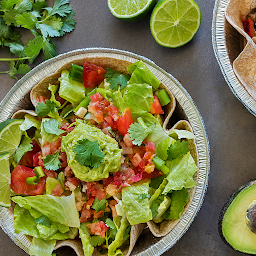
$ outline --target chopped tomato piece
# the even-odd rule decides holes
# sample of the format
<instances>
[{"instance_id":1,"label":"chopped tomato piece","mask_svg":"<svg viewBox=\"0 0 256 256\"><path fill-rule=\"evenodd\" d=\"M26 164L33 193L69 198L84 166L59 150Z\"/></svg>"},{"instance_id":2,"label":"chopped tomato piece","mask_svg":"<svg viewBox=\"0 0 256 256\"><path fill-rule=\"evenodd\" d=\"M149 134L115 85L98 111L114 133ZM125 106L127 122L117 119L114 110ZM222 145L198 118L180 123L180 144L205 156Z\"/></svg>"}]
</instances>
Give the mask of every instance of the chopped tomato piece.
<instances>
[{"instance_id":1,"label":"chopped tomato piece","mask_svg":"<svg viewBox=\"0 0 256 256\"><path fill-rule=\"evenodd\" d=\"M91 94L90 98L92 102L95 102L103 100L103 98L100 93L96 93L92 95Z\"/></svg>"},{"instance_id":2,"label":"chopped tomato piece","mask_svg":"<svg viewBox=\"0 0 256 256\"><path fill-rule=\"evenodd\" d=\"M133 166L137 167L140 163L142 160L142 159L139 153L137 153L132 157L131 161L133 165Z\"/></svg>"},{"instance_id":3,"label":"chopped tomato piece","mask_svg":"<svg viewBox=\"0 0 256 256\"><path fill-rule=\"evenodd\" d=\"M68 181L72 183L73 185L77 186L81 186L81 183L79 179L75 177L70 178L72 177L68 177L67 180Z\"/></svg>"},{"instance_id":4,"label":"chopped tomato piece","mask_svg":"<svg viewBox=\"0 0 256 256\"><path fill-rule=\"evenodd\" d=\"M123 140L127 147L132 147L133 146L132 141L127 133L126 133L124 137L123 136Z\"/></svg>"},{"instance_id":5,"label":"chopped tomato piece","mask_svg":"<svg viewBox=\"0 0 256 256\"><path fill-rule=\"evenodd\" d=\"M90 221L94 220L93 219L93 211L91 209L87 209L86 206L85 204L81 212L80 223L84 223Z\"/></svg>"},{"instance_id":6,"label":"chopped tomato piece","mask_svg":"<svg viewBox=\"0 0 256 256\"><path fill-rule=\"evenodd\" d=\"M33 155L33 167L35 167L39 166L39 157L41 154L42 153L38 152L37 153Z\"/></svg>"},{"instance_id":7,"label":"chopped tomato piece","mask_svg":"<svg viewBox=\"0 0 256 256\"><path fill-rule=\"evenodd\" d=\"M142 174L142 178L143 180L148 179L155 178L159 177L163 175L163 172L160 171L156 169L154 171L150 173L144 172Z\"/></svg>"},{"instance_id":8,"label":"chopped tomato piece","mask_svg":"<svg viewBox=\"0 0 256 256\"><path fill-rule=\"evenodd\" d=\"M64 191L64 190L61 184L58 184L52 191L51 195L56 196L61 196Z\"/></svg>"},{"instance_id":9,"label":"chopped tomato piece","mask_svg":"<svg viewBox=\"0 0 256 256\"><path fill-rule=\"evenodd\" d=\"M124 136L127 133L130 126L133 122L132 115L130 108L129 109L128 107L124 109L120 117L119 116L118 125L118 130L120 134Z\"/></svg>"},{"instance_id":10,"label":"chopped tomato piece","mask_svg":"<svg viewBox=\"0 0 256 256\"><path fill-rule=\"evenodd\" d=\"M93 216L94 219L102 218L104 216L104 212L101 210L98 212L94 211Z\"/></svg>"},{"instance_id":11,"label":"chopped tomato piece","mask_svg":"<svg viewBox=\"0 0 256 256\"><path fill-rule=\"evenodd\" d=\"M58 174L54 171L50 170L47 170L47 169L43 167L43 171L47 177L57 178Z\"/></svg>"},{"instance_id":12,"label":"chopped tomato piece","mask_svg":"<svg viewBox=\"0 0 256 256\"><path fill-rule=\"evenodd\" d=\"M28 195L41 195L45 192L46 178L42 177L39 181L37 185L30 185L26 183L26 179L29 177L34 177L35 175L33 171L34 170L25 166L20 165L16 166L11 174L11 189L15 192L19 194Z\"/></svg>"},{"instance_id":13,"label":"chopped tomato piece","mask_svg":"<svg viewBox=\"0 0 256 256\"><path fill-rule=\"evenodd\" d=\"M155 94L154 97L152 107L150 113L153 114L164 114L164 111L163 111L160 103L159 100Z\"/></svg>"},{"instance_id":14,"label":"chopped tomato piece","mask_svg":"<svg viewBox=\"0 0 256 256\"><path fill-rule=\"evenodd\" d=\"M39 100L38 98L39 102L41 102L45 103L45 100L48 99L44 96L39 96Z\"/></svg>"},{"instance_id":15,"label":"chopped tomato piece","mask_svg":"<svg viewBox=\"0 0 256 256\"><path fill-rule=\"evenodd\" d=\"M29 151L23 155L19 163L21 165L23 165L28 167L32 167L34 166L33 163L34 155L41 150L40 146L38 144L35 140L32 140L32 149L33 150Z\"/></svg>"},{"instance_id":16,"label":"chopped tomato piece","mask_svg":"<svg viewBox=\"0 0 256 256\"><path fill-rule=\"evenodd\" d=\"M89 62L84 62L83 69L83 83L86 89L87 88L92 88L96 86L99 83L104 80L104 75L106 72L106 70L101 67L94 64L88 63Z\"/></svg>"},{"instance_id":17,"label":"chopped tomato piece","mask_svg":"<svg viewBox=\"0 0 256 256\"><path fill-rule=\"evenodd\" d=\"M113 217L117 217L118 216L115 205L117 204L116 200L111 200L109 203L109 207L110 207L112 211L112 215Z\"/></svg>"},{"instance_id":18,"label":"chopped tomato piece","mask_svg":"<svg viewBox=\"0 0 256 256\"><path fill-rule=\"evenodd\" d=\"M243 22L243 26L245 31L250 37L254 37L255 35L254 25L254 21L250 18L248 18Z\"/></svg>"},{"instance_id":19,"label":"chopped tomato piece","mask_svg":"<svg viewBox=\"0 0 256 256\"><path fill-rule=\"evenodd\" d=\"M99 221L101 222L90 223L86 225L90 230L89 232L92 234L96 235L100 235L101 238L105 237L105 233L108 229L109 228L103 221Z\"/></svg>"},{"instance_id":20,"label":"chopped tomato piece","mask_svg":"<svg viewBox=\"0 0 256 256\"><path fill-rule=\"evenodd\" d=\"M155 143L153 142L148 141L147 143L146 141L146 151L150 151L154 152L156 150L155 147Z\"/></svg>"}]
</instances>

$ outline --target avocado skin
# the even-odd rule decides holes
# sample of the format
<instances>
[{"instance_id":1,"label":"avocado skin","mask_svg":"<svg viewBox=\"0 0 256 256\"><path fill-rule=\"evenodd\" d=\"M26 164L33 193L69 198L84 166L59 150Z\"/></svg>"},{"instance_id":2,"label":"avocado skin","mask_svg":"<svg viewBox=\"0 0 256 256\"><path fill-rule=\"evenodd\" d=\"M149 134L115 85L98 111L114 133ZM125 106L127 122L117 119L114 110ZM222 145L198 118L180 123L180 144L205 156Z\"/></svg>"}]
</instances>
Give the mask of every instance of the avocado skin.
<instances>
[{"instance_id":1,"label":"avocado skin","mask_svg":"<svg viewBox=\"0 0 256 256\"><path fill-rule=\"evenodd\" d=\"M220 214L218 220L218 231L220 236L224 243L228 245L231 248L236 251L238 251L231 245L229 243L225 238L222 231L222 224L223 218L228 208L233 201L240 192L249 187L255 184L256 182L256 180L253 180L239 187L230 197L226 202L220 212ZM249 254L247 255L251 255L253 254Z\"/></svg>"}]
</instances>

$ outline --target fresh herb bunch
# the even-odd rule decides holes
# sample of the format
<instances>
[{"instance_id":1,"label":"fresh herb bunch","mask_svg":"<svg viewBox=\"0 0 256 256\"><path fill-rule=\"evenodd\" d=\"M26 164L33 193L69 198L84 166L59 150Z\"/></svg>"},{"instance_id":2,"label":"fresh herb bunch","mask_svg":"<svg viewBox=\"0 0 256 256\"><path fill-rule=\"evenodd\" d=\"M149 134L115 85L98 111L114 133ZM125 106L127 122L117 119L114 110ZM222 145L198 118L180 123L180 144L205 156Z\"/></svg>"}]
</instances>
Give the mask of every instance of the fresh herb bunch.
<instances>
[{"instance_id":1,"label":"fresh herb bunch","mask_svg":"<svg viewBox=\"0 0 256 256\"><path fill-rule=\"evenodd\" d=\"M56 50L56 46L51 38L63 36L66 33L73 31L76 22L73 18L75 12L69 4L69 0L54 0L54 7L48 7L46 0L0 0L0 46L4 47L8 47L12 56L17 56L17 58L0 58L0 61L9 61L10 66L10 70L0 72L9 74L13 78L17 78L15 75L19 74L24 75L32 68L27 64L32 64L34 60L42 50L45 60L49 59L57 55ZM16 28L24 28L30 30L34 38L30 40L24 45L21 39L21 34Z\"/></svg>"}]
</instances>

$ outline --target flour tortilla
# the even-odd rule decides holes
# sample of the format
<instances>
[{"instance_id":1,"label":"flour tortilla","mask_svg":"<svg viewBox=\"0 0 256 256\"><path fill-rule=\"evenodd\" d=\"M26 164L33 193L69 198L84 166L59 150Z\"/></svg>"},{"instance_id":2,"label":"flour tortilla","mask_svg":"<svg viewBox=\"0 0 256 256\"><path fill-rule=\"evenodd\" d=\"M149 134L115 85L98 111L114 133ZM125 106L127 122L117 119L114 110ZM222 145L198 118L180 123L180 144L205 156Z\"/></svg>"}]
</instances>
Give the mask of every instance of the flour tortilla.
<instances>
[{"instance_id":1,"label":"flour tortilla","mask_svg":"<svg viewBox=\"0 0 256 256\"><path fill-rule=\"evenodd\" d=\"M256 37L251 38L244 30L242 20L241 22L241 17L250 13L252 9L256 8L256 0L230 0L230 1L227 7L225 15L227 20L245 39L245 46L243 50L235 60L233 63L233 68L236 75L244 87L251 96L256 100L256 46L255 41L256 43Z\"/></svg>"},{"instance_id":2,"label":"flour tortilla","mask_svg":"<svg viewBox=\"0 0 256 256\"><path fill-rule=\"evenodd\" d=\"M147 223L148 226L153 235L157 237L162 237L166 235L171 232L172 229L179 223L180 219L176 219L178 220L164 220L164 221L160 223L156 223L152 220L148 222ZM195 140L193 139L189 139L188 141L188 145L191 155L193 158L196 164L198 165L198 158ZM193 132L191 126L188 121L182 120L176 123L171 129L186 130ZM185 207L182 215L185 213L192 201L195 190L195 187L192 188L188 190L189 195L189 199L188 202ZM196 175L195 173L194 178L196 181L197 173Z\"/></svg>"}]
</instances>

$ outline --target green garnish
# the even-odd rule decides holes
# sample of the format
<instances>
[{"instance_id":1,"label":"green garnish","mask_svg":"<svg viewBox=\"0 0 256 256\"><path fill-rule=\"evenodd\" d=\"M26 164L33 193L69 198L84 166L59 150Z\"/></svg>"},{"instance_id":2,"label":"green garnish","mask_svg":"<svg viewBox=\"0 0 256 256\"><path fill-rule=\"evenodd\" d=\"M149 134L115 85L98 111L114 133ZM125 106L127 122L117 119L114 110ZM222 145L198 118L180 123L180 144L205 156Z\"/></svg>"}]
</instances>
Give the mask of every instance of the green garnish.
<instances>
[{"instance_id":1,"label":"green garnish","mask_svg":"<svg viewBox=\"0 0 256 256\"><path fill-rule=\"evenodd\" d=\"M51 170L55 171L59 169L61 165L61 163L59 159L59 151L57 151L53 154L49 155L46 156L44 160L43 159L44 166L47 170Z\"/></svg>"},{"instance_id":2,"label":"green garnish","mask_svg":"<svg viewBox=\"0 0 256 256\"><path fill-rule=\"evenodd\" d=\"M79 140L74 146L73 151L75 154L75 159L80 165L85 166L92 168L94 168L99 167L103 160L104 156L102 151L101 150L97 141L91 141L87 139L82 139L84 140Z\"/></svg>"},{"instance_id":3,"label":"green garnish","mask_svg":"<svg viewBox=\"0 0 256 256\"><path fill-rule=\"evenodd\" d=\"M169 148L168 149L168 156L167 160L171 160L176 159L183 156L184 155L188 152L189 152L188 146L188 142L184 140L182 141L177 140L175 143L171 144Z\"/></svg>"},{"instance_id":4,"label":"green garnish","mask_svg":"<svg viewBox=\"0 0 256 256\"><path fill-rule=\"evenodd\" d=\"M96 198L93 202L92 208L96 210L96 212L98 212L104 210L106 207L107 201L106 199L102 199L100 200Z\"/></svg>"},{"instance_id":5,"label":"green garnish","mask_svg":"<svg viewBox=\"0 0 256 256\"><path fill-rule=\"evenodd\" d=\"M47 116L50 112L52 113L56 113L60 107L59 105L58 105L54 102L50 100L46 99L45 102L46 103L40 102L38 103L35 110L37 115L41 117L43 117Z\"/></svg>"},{"instance_id":6,"label":"green garnish","mask_svg":"<svg viewBox=\"0 0 256 256\"><path fill-rule=\"evenodd\" d=\"M127 85L127 83L130 77L129 75L124 75L116 71L111 69L112 68L106 68L107 73L104 74L105 77L107 82L110 83L110 88L116 90L118 90L120 86L120 91L121 90L124 89Z\"/></svg>"},{"instance_id":7,"label":"green garnish","mask_svg":"<svg viewBox=\"0 0 256 256\"><path fill-rule=\"evenodd\" d=\"M10 70L0 72L8 74L13 78L17 79L16 75L19 74L24 75L31 69L28 63L32 64L34 60L42 50L45 60L57 56L56 47L51 38L63 36L66 33L71 32L74 28L76 22L73 18L75 12L69 4L69 0L54 0L54 7L47 7L47 1L42 0L38 1L30 0L31 1L17 0L14 1L8 0L1 1L0 10L1 14L0 21L1 32L0 33L0 45L3 46L8 47L11 53L17 56L16 58L0 58L0 61L10 61ZM25 46L21 40L22 34L16 29L21 27L30 31L34 37L34 38L28 41Z\"/></svg>"},{"instance_id":8,"label":"green garnish","mask_svg":"<svg viewBox=\"0 0 256 256\"><path fill-rule=\"evenodd\" d=\"M51 134L60 135L65 132L66 131L64 131L60 129L59 128L59 122L55 119L50 119L43 122L43 127L45 131L46 132Z\"/></svg>"}]
</instances>

